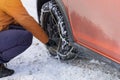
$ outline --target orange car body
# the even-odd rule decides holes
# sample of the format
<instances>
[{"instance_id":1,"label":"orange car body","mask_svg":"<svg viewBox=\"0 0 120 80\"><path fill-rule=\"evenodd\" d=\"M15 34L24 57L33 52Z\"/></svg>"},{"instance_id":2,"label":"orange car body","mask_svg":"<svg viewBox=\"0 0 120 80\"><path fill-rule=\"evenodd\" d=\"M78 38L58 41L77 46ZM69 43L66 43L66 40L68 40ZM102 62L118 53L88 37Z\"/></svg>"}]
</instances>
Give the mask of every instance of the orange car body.
<instances>
[{"instance_id":1,"label":"orange car body","mask_svg":"<svg viewBox=\"0 0 120 80\"><path fill-rule=\"evenodd\" d=\"M120 0L62 0L63 3L67 12L68 17L71 25L74 39L74 41L98 53L118 63L120 63Z\"/></svg>"}]
</instances>

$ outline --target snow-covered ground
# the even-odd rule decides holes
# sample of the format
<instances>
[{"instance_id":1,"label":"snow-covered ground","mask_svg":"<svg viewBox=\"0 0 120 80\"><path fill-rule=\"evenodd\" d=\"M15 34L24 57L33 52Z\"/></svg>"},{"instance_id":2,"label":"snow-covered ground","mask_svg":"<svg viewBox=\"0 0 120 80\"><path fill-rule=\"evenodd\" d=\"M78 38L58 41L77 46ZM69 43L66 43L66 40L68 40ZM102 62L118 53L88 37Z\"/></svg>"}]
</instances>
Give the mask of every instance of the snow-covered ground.
<instances>
[{"instance_id":1,"label":"snow-covered ground","mask_svg":"<svg viewBox=\"0 0 120 80\"><path fill-rule=\"evenodd\" d=\"M60 61L51 57L50 56L44 45L38 41L38 40L34 38L32 46L23 53L11 61L9 62L8 67L13 69L16 71L14 75L10 76L11 77L1 78L0 80L120 80L120 72L117 72L117 70L106 64L101 62L99 62L95 60L90 61L86 60L81 60L79 59L67 61ZM23 3L26 8L33 17L37 20L36 9L36 0L22 0Z\"/></svg>"}]
</instances>

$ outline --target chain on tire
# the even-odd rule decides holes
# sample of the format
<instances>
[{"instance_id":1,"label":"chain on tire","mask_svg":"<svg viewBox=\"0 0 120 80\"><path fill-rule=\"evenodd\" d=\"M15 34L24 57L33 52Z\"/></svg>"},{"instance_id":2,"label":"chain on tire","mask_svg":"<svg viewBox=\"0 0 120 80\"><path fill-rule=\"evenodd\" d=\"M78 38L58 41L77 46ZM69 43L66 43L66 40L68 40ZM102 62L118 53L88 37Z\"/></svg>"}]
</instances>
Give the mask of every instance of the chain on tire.
<instances>
[{"instance_id":1,"label":"chain on tire","mask_svg":"<svg viewBox=\"0 0 120 80\"><path fill-rule=\"evenodd\" d=\"M41 15L41 23L43 27L49 36L49 38L54 40L58 45L57 44L57 48L52 46L50 47L49 48L50 53L55 56L59 56L60 58L64 60L66 59L70 59L75 57L76 55L74 54L78 51L76 49L69 44L68 31L67 31L63 15L62 14L60 11L60 10L56 3L55 3L51 1L46 3L42 6ZM58 41L57 43L58 39L58 36L57 38L56 36L57 41L55 40L54 38L56 34L59 35L59 43ZM44 22L46 21L44 21L46 14L48 18L49 17L48 19L46 19L47 23ZM50 17L51 17L51 20L48 20ZM55 25L53 25L50 24L54 24ZM50 25L51 25L52 26L48 26ZM52 21L53 19L53 23ZM45 25L46 23L47 25ZM52 31L51 29L52 27ZM48 28L49 27L51 28Z\"/></svg>"}]
</instances>

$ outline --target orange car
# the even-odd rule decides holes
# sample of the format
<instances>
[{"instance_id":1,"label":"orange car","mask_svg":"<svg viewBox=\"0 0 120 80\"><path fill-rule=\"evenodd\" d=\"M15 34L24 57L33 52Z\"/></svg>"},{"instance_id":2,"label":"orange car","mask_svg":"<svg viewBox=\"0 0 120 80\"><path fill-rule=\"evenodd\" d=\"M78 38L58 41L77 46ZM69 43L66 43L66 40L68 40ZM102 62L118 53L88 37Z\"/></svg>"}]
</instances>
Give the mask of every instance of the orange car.
<instances>
[{"instance_id":1,"label":"orange car","mask_svg":"<svg viewBox=\"0 0 120 80\"><path fill-rule=\"evenodd\" d=\"M66 59L73 58L77 55L90 58L92 55L92 57L108 63L111 64L117 68L120 69L120 1L118 0L38 0L37 3L39 5L37 5L39 21L42 26L49 36L49 38L53 40L56 44L56 45L49 46L49 50L52 55L56 56L60 55L58 56L62 59Z\"/></svg>"}]
</instances>

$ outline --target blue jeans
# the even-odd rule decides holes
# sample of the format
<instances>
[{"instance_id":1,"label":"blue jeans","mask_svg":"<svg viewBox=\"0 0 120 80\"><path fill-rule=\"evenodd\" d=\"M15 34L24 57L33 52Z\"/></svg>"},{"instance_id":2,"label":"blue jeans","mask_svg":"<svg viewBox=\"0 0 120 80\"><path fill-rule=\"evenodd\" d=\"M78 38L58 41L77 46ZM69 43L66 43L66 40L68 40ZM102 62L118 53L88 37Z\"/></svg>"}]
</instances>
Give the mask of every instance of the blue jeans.
<instances>
[{"instance_id":1,"label":"blue jeans","mask_svg":"<svg viewBox=\"0 0 120 80\"><path fill-rule=\"evenodd\" d=\"M31 45L33 36L32 35L32 34L21 27L13 25L10 25L10 29L3 31L0 32L0 63L7 63L8 62L15 57L23 52Z\"/></svg>"}]
</instances>

